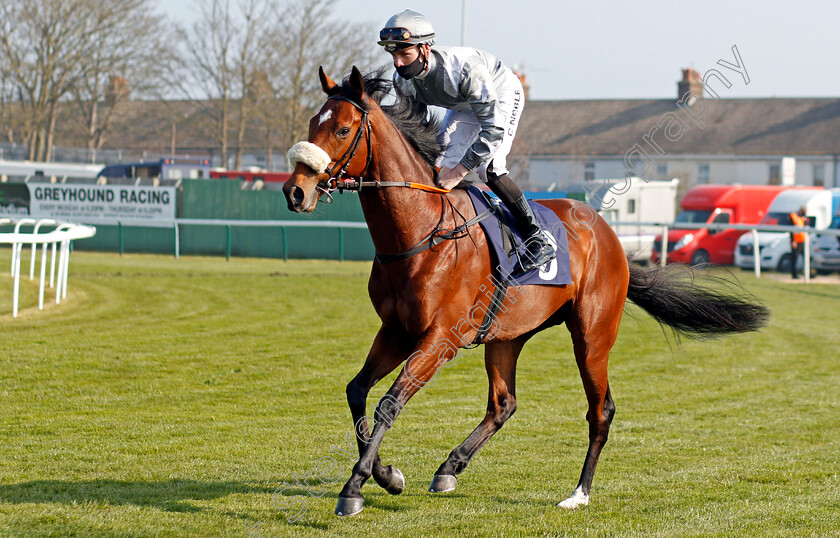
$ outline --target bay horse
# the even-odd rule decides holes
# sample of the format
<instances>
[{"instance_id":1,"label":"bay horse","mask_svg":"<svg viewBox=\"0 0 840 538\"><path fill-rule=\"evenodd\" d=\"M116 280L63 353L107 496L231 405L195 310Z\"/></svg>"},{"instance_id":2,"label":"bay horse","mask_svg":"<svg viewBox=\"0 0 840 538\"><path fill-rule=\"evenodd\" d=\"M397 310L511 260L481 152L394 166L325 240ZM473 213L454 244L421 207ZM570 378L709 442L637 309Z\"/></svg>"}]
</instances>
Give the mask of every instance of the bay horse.
<instances>
[{"instance_id":1,"label":"bay horse","mask_svg":"<svg viewBox=\"0 0 840 538\"><path fill-rule=\"evenodd\" d=\"M460 347L468 347L478 333L478 324L463 322L475 305L488 303L487 278L495 268L482 228L465 224L477 216L465 190L444 191L434 187L437 125L426 120L426 108L399 94L389 105L384 98L393 85L378 74L363 76L356 66L340 85L318 70L326 101L310 122L308 140L295 145L289 156L298 162L283 189L290 211L309 212L337 186L357 190L376 253L368 285L369 296L382 323L360 372L348 383L346 393L355 428L360 457L339 496L336 515L360 513L365 502L360 489L370 477L392 495L402 493L405 481L399 469L381 464L378 452L385 434L407 402L421 388L436 380L441 368L448 365ZM769 310L741 290L699 285L681 268L640 267L629 263L619 240L608 224L595 214L584 227L579 213L589 206L569 199L540 201L558 215L568 231L571 284L563 286L523 286L520 294L507 293L494 326L496 331L483 337L489 392L486 416L464 442L453 450L434 475L430 492L452 491L471 458L516 411L515 371L518 357L529 337L549 327L566 323L588 403L589 444L579 481L572 494L557 506L570 509L588 504L596 464L608 435L615 408L608 381L607 367L610 350L615 342L627 298L678 334L700 337L758 330L767 323ZM403 369L376 408L371 432L366 414L367 395L376 383L405 362Z\"/></svg>"}]
</instances>

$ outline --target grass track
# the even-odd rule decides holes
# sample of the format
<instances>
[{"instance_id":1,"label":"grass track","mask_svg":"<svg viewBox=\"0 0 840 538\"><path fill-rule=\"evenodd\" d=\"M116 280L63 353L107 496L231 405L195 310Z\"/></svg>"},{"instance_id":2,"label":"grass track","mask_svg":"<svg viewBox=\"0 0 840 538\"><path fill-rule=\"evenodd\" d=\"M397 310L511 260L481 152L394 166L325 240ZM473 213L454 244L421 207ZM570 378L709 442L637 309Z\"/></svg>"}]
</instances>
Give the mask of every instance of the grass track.
<instances>
[{"instance_id":1,"label":"grass track","mask_svg":"<svg viewBox=\"0 0 840 538\"><path fill-rule=\"evenodd\" d=\"M481 350L466 351L435 385L421 391L407 406L383 444L382 459L406 474L406 492L393 498L370 482L365 488L366 511L350 520L332 517L336 497L353 464L340 454L351 426L343 388L358 370L379 324L365 293L369 264L363 263L167 257L76 252L71 259L68 298L58 307L48 292L45 312L37 311L37 286L23 279L20 318L11 319L11 280L5 273L0 280L0 536L350 536L354 535L575 536L838 536L840 525L840 443L839 286L786 284L741 273L735 275L774 310L771 326L762 333L668 346L659 326L635 307L629 307L611 357L611 387L618 411L595 478L591 506L569 513L555 508L577 482L586 446L585 400L564 327L540 333L525 349L518 368L518 412L473 460L453 494L434 496L425 491L437 466L483 417L487 389ZM292 524L287 519L294 502L306 500L305 512ZM387 390L393 374L374 389L370 404ZM0 268L9 266L9 249L0 250ZM315 477L333 474L337 481L324 485Z\"/></svg>"}]
</instances>

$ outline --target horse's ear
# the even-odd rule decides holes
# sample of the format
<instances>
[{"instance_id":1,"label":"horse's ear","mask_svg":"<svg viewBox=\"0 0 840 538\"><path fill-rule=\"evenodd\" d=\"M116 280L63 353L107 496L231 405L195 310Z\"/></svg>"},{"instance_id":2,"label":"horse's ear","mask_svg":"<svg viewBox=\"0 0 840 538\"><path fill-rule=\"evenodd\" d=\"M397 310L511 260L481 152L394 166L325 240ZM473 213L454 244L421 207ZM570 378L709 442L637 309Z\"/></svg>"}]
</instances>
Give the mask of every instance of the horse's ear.
<instances>
[{"instance_id":1,"label":"horse's ear","mask_svg":"<svg viewBox=\"0 0 840 538\"><path fill-rule=\"evenodd\" d=\"M363 77L359 69L354 65L352 68L349 80L351 90L358 96L360 101L365 101L365 93L364 82Z\"/></svg>"},{"instance_id":2,"label":"horse's ear","mask_svg":"<svg viewBox=\"0 0 840 538\"><path fill-rule=\"evenodd\" d=\"M326 74L323 68L323 66L319 66L319 76L322 88L324 92L328 95L333 95L339 92L338 85L331 79Z\"/></svg>"}]
</instances>

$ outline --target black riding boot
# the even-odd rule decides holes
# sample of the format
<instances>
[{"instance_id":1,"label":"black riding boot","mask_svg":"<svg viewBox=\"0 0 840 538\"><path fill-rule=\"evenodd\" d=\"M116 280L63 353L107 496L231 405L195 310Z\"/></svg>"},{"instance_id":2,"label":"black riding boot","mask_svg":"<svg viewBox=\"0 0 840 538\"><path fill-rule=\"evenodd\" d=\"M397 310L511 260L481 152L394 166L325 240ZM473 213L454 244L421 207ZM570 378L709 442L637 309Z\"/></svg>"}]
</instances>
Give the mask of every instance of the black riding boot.
<instances>
[{"instance_id":1,"label":"black riding boot","mask_svg":"<svg viewBox=\"0 0 840 538\"><path fill-rule=\"evenodd\" d=\"M556 254L555 250L542 231L529 205L520 188L506 174L499 176L488 174L488 186L501 200L511 212L525 238L525 244L526 248L521 261L523 271L527 271L543 265L555 258Z\"/></svg>"}]
</instances>

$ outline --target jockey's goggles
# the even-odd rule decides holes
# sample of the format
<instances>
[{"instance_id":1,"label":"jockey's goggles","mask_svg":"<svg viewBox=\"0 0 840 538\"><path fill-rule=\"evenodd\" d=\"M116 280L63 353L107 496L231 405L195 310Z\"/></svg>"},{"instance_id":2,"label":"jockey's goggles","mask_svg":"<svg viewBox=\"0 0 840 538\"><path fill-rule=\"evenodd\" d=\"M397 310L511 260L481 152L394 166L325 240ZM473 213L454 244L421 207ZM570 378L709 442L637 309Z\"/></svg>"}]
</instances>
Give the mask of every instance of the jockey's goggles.
<instances>
[{"instance_id":1,"label":"jockey's goggles","mask_svg":"<svg viewBox=\"0 0 840 538\"><path fill-rule=\"evenodd\" d=\"M434 33L418 36L412 34L410 30L402 27L383 28L380 32L380 40L378 44L384 47L386 51L391 53L416 45L427 43L431 44L435 37Z\"/></svg>"},{"instance_id":2,"label":"jockey's goggles","mask_svg":"<svg viewBox=\"0 0 840 538\"><path fill-rule=\"evenodd\" d=\"M395 27L391 28L383 28L380 32L380 41L389 41L406 42L411 39L412 36L410 31L405 28Z\"/></svg>"}]
</instances>

